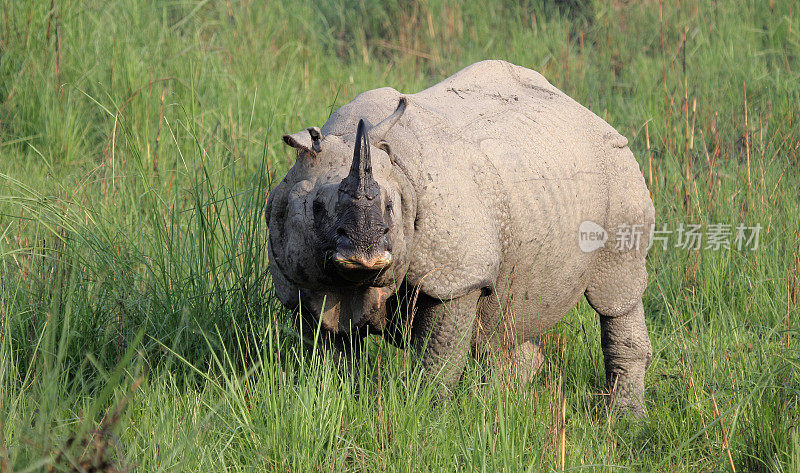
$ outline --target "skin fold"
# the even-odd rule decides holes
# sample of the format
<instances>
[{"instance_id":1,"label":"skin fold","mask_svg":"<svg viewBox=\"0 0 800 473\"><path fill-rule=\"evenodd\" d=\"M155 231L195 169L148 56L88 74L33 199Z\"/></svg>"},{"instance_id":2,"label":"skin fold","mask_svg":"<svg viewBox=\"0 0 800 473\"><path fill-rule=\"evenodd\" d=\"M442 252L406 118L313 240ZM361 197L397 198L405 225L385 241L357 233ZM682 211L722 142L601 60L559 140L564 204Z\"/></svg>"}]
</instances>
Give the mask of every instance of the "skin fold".
<instances>
[{"instance_id":1,"label":"skin fold","mask_svg":"<svg viewBox=\"0 0 800 473\"><path fill-rule=\"evenodd\" d=\"M644 179L625 139L607 123L551 85L539 73L502 61L482 61L419 93L404 96L390 87L366 91L336 111L321 129L311 128L283 137L297 153L296 163L269 195L267 205L270 269L278 298L311 328L321 320L327 343L349 367L367 331L380 333L391 342L418 352L424 369L450 386L458 381L468 356L504 355L520 379L528 379L542 361L536 338L554 326L584 295L599 315L610 402L641 416L644 412L644 375L652 354L641 299L647 280L645 261L654 210ZM588 221L606 230L606 244L589 252L579 246L579 228ZM620 229L638 229L635 244Z\"/></svg>"}]
</instances>

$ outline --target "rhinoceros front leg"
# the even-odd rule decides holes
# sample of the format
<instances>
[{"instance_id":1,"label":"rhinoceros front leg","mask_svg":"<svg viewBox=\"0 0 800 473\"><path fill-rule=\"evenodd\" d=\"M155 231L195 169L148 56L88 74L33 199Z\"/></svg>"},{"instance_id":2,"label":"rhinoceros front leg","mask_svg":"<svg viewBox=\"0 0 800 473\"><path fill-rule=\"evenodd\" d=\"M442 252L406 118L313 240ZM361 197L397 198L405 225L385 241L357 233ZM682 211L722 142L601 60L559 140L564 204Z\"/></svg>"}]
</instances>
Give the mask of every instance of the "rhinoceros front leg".
<instances>
[{"instance_id":1,"label":"rhinoceros front leg","mask_svg":"<svg viewBox=\"0 0 800 473\"><path fill-rule=\"evenodd\" d=\"M342 305L336 297L328 298L326 294L321 296L308 292L304 292L300 306L295 319L295 327L300 333L307 353L315 352L331 359L334 363L340 375L346 379L353 379L357 375L365 331L359 327L350 327L346 330L339 330L339 317Z\"/></svg>"},{"instance_id":2,"label":"rhinoceros front leg","mask_svg":"<svg viewBox=\"0 0 800 473\"><path fill-rule=\"evenodd\" d=\"M421 357L422 366L427 373L441 380L447 388L452 388L460 378L470 351L473 327L480 291L474 291L462 297L444 301L420 294L415 307L416 311L412 323L412 346Z\"/></svg>"},{"instance_id":3,"label":"rhinoceros front leg","mask_svg":"<svg viewBox=\"0 0 800 473\"><path fill-rule=\"evenodd\" d=\"M345 379L357 382L359 374L360 363L365 336L366 335L359 330L347 335L330 335L327 346L328 353L332 356L340 375Z\"/></svg>"},{"instance_id":4,"label":"rhinoceros front leg","mask_svg":"<svg viewBox=\"0 0 800 473\"><path fill-rule=\"evenodd\" d=\"M337 291L324 292L303 291L301 295L302 327L304 338L313 346L314 341L331 355L343 377L356 379L364 340L368 332L368 326L379 331L385 328L387 319L386 308L386 300L395 292L391 287L360 287L359 288Z\"/></svg>"}]
</instances>

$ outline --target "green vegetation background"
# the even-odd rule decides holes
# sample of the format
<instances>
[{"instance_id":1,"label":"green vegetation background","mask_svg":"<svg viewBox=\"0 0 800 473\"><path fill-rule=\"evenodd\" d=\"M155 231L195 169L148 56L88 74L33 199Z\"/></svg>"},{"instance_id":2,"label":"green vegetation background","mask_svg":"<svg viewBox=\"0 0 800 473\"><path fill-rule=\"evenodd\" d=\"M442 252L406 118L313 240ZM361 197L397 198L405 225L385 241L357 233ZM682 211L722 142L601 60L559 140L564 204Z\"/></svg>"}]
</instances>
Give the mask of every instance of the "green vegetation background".
<instances>
[{"instance_id":1,"label":"green vegetation background","mask_svg":"<svg viewBox=\"0 0 800 473\"><path fill-rule=\"evenodd\" d=\"M547 2L322 0L293 2L148 0L3 0L0 9L0 471L249 471L496 470L683 471L800 471L799 249L800 245L800 5L793 1ZM483 366L471 365L455 397L434 402L434 387L422 381L408 356L375 340L358 381L360 396L315 349L307 350L272 294L265 254L266 229L262 216L265 192L291 165L294 155L281 144L280 134L323 123L331 111L365 90L386 85L414 93L471 63L486 58L504 59L536 70L627 136L652 192L659 222L675 230L679 223L762 225L757 251L655 248L649 257L650 283L644 299L655 357L647 375L647 419L638 423L606 413L601 395L604 378L597 317L583 301L545 340L546 368L529 387L498 377L483 383Z\"/></svg>"}]
</instances>

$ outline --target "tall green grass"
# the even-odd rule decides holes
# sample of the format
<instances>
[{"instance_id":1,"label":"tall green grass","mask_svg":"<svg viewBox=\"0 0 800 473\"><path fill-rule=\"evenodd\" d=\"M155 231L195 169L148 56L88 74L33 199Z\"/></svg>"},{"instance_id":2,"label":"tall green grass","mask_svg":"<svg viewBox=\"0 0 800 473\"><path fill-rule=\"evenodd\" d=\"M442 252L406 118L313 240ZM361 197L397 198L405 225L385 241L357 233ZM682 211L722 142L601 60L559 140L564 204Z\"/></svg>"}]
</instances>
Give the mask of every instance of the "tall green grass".
<instances>
[{"instance_id":1,"label":"tall green grass","mask_svg":"<svg viewBox=\"0 0 800 473\"><path fill-rule=\"evenodd\" d=\"M0 10L0 471L87 471L91 468L146 471L258 470L519 470L708 471L800 471L798 313L800 262L800 13L794 2L588 2L577 6L567 2L358 2L144 1L65 1L4 1ZM263 205L266 192L290 166L293 154L282 147L280 134L323 123L330 112L364 90L386 85L412 93L484 58L501 58L534 69L627 135L653 195L658 221L675 230L679 223L763 225L757 251L654 249L649 259L650 283L644 299L655 357L647 376L648 418L640 423L608 414L601 397L604 377L596 316L584 301L544 340L547 356L544 369L531 386L520 386L500 376L485 382L484 367L472 363L453 398L438 399L405 354L372 339L357 380L341 380L329 359L303 341L273 295L267 268Z\"/></svg>"}]
</instances>

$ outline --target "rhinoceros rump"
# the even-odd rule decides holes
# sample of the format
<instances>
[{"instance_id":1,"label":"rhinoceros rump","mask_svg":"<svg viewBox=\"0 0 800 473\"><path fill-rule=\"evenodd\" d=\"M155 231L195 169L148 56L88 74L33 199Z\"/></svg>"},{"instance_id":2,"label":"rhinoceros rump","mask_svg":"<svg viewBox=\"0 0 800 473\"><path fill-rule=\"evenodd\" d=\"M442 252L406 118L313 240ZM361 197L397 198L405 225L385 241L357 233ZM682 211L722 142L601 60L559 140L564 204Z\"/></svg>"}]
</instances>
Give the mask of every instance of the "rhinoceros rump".
<instances>
[{"instance_id":1,"label":"rhinoceros rump","mask_svg":"<svg viewBox=\"0 0 800 473\"><path fill-rule=\"evenodd\" d=\"M625 138L597 116L548 83L539 73L501 61L484 61L472 65L431 88L406 96L388 87L365 92L336 111L323 126L284 136L284 142L297 150L297 161L270 194L267 205L270 269L278 298L312 328L320 321L326 332L326 341L346 360L352 360L367 329L419 352L424 369L450 382L458 381L468 354L505 353L522 373L540 357L533 339L553 326L585 295L600 317L607 382L613 403L643 414L644 375L652 353L646 329L641 297L647 283L645 260L654 211L642 174ZM587 221L592 223L591 238L599 239L587 247L579 242ZM632 228L637 241L629 239Z\"/></svg>"}]
</instances>

